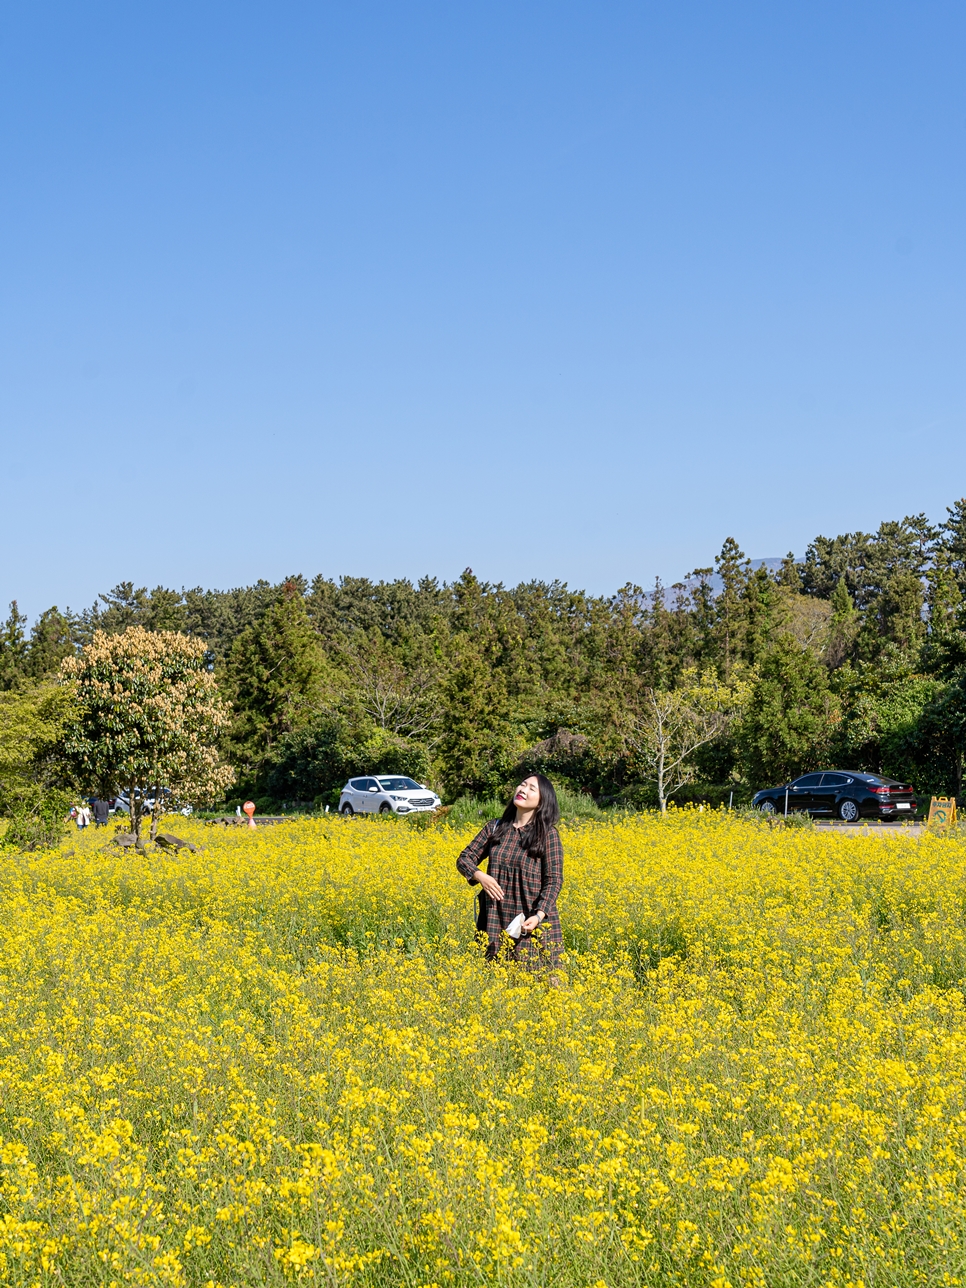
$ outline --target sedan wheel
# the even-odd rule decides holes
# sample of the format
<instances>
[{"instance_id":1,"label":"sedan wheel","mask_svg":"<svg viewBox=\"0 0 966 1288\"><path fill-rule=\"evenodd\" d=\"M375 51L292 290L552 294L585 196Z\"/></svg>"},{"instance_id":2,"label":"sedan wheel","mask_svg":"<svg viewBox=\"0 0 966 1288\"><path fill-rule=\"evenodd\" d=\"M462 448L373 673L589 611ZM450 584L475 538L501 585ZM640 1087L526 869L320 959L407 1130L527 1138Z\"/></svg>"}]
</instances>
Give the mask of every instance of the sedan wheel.
<instances>
[{"instance_id":1,"label":"sedan wheel","mask_svg":"<svg viewBox=\"0 0 966 1288\"><path fill-rule=\"evenodd\" d=\"M839 804L838 810L839 818L846 822L855 822L859 817L859 806L854 800L846 799Z\"/></svg>"},{"instance_id":2,"label":"sedan wheel","mask_svg":"<svg viewBox=\"0 0 966 1288\"><path fill-rule=\"evenodd\" d=\"M354 814L353 806L349 802L345 802L341 808L341 812L343 816L350 816Z\"/></svg>"},{"instance_id":3,"label":"sedan wheel","mask_svg":"<svg viewBox=\"0 0 966 1288\"><path fill-rule=\"evenodd\" d=\"M760 812L765 815L773 815L777 813L777 810L774 802L767 799L761 803L759 807Z\"/></svg>"}]
</instances>

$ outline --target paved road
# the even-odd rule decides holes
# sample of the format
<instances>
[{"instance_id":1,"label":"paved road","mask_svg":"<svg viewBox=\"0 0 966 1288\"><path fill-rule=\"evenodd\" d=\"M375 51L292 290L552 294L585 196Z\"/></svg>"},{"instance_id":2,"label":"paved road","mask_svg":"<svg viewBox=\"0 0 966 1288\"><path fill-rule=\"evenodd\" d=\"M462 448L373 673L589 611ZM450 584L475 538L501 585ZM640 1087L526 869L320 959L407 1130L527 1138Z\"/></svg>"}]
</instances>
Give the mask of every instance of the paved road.
<instances>
[{"instance_id":1,"label":"paved road","mask_svg":"<svg viewBox=\"0 0 966 1288\"><path fill-rule=\"evenodd\" d=\"M850 835L900 836L915 839L924 833L926 827L920 823L886 823L872 822L852 824L827 821L816 821L815 826L817 830L830 831Z\"/></svg>"}]
</instances>

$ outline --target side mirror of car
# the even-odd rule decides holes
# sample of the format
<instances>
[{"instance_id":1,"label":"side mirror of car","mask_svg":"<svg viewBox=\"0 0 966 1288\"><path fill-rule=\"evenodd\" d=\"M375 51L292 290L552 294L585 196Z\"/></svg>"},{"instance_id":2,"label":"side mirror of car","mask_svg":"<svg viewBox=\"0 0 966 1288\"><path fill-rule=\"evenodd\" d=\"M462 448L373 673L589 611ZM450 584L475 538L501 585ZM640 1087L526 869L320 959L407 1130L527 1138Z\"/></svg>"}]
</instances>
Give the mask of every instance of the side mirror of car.
<instances>
[{"instance_id":1,"label":"side mirror of car","mask_svg":"<svg viewBox=\"0 0 966 1288\"><path fill-rule=\"evenodd\" d=\"M378 792L379 789L376 787L370 787L367 791L374 793Z\"/></svg>"}]
</instances>

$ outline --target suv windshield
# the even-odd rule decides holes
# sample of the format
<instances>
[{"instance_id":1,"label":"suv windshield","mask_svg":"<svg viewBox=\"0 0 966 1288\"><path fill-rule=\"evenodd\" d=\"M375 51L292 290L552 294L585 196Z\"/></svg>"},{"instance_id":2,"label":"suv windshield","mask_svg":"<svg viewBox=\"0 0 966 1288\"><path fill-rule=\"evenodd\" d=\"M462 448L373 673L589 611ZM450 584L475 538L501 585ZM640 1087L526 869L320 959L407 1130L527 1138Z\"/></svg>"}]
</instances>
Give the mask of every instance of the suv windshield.
<instances>
[{"instance_id":1,"label":"suv windshield","mask_svg":"<svg viewBox=\"0 0 966 1288\"><path fill-rule=\"evenodd\" d=\"M421 790L420 784L407 777L385 777L378 780L381 787L388 792L396 791Z\"/></svg>"}]
</instances>

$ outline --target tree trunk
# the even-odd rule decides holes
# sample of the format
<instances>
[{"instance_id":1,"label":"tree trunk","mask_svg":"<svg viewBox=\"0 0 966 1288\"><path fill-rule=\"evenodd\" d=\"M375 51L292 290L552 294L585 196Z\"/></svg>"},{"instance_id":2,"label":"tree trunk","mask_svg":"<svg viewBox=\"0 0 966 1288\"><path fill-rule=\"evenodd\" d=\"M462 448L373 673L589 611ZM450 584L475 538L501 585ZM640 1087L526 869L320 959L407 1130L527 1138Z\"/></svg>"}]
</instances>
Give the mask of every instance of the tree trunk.
<instances>
[{"instance_id":1,"label":"tree trunk","mask_svg":"<svg viewBox=\"0 0 966 1288\"><path fill-rule=\"evenodd\" d=\"M136 839L136 847L140 847L141 837L141 801L136 786L132 785L129 788L128 795L131 823L131 829Z\"/></svg>"},{"instance_id":2,"label":"tree trunk","mask_svg":"<svg viewBox=\"0 0 966 1288\"><path fill-rule=\"evenodd\" d=\"M666 814L665 781L664 769L665 761L665 754L663 748L659 752L657 768L657 786L659 799L659 803L662 814Z\"/></svg>"},{"instance_id":3,"label":"tree trunk","mask_svg":"<svg viewBox=\"0 0 966 1288\"><path fill-rule=\"evenodd\" d=\"M151 842L155 841L160 821L163 794L159 788L156 792L154 804L152 810L150 836Z\"/></svg>"}]
</instances>

